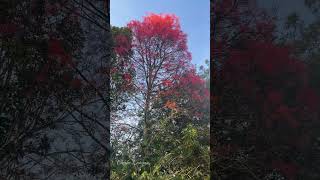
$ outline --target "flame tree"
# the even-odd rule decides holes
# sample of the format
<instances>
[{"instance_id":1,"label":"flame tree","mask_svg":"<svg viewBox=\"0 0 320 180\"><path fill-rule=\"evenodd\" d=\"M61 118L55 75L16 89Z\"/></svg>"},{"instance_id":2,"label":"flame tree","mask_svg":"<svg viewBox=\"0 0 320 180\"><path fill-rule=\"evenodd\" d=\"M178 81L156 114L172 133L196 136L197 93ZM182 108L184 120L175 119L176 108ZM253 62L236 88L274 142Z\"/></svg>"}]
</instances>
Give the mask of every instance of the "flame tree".
<instances>
[{"instance_id":1,"label":"flame tree","mask_svg":"<svg viewBox=\"0 0 320 180\"><path fill-rule=\"evenodd\" d=\"M145 143L147 143L148 139L151 120L150 111L158 92L165 81L174 81L176 76L180 74L188 68L191 56L187 48L187 43L186 34L182 32L178 18L174 15L166 14L150 14L141 21L131 21L128 26L132 32L132 49L133 53L131 59L131 61L135 69L135 78L134 83L138 93L135 95L140 99L137 105L143 109L143 135Z\"/></svg>"}]
</instances>

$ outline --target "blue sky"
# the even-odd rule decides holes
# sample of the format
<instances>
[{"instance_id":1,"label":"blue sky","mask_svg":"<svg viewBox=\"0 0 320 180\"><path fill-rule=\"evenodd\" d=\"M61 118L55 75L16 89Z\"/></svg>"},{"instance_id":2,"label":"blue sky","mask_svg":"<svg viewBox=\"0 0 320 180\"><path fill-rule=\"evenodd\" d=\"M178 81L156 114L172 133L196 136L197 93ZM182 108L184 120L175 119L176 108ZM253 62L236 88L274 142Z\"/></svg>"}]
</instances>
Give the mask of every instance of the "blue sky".
<instances>
[{"instance_id":1,"label":"blue sky","mask_svg":"<svg viewBox=\"0 0 320 180\"><path fill-rule=\"evenodd\" d=\"M156 13L172 13L176 15L180 18L181 27L184 32L188 35L188 44L189 50L192 54L192 60L193 64L203 65L206 59L209 59L210 55L210 4L209 0L199 0L195 1L181 0L110 0L111 6L110 10L111 16L111 25L120 27L124 26L131 20L141 20L143 16L144 16L151 12Z\"/></svg>"}]
</instances>

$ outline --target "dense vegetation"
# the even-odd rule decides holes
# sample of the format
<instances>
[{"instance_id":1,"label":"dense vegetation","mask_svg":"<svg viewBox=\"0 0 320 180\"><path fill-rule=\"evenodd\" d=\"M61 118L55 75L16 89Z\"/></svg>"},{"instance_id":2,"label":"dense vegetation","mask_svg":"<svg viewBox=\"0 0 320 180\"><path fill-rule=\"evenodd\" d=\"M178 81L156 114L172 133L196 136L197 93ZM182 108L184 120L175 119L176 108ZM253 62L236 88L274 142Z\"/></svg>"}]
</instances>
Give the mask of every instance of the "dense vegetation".
<instances>
[{"instance_id":1,"label":"dense vegetation","mask_svg":"<svg viewBox=\"0 0 320 180\"><path fill-rule=\"evenodd\" d=\"M108 145L109 129L109 121L108 80L108 65L110 61L111 41L108 21L109 17L103 12L102 4L95 1L76 1L54 0L47 1L43 0L1 1L0 10L0 102L0 179L73 179L107 179L109 175L109 149ZM101 48L95 48L91 43L93 42Z\"/></svg>"},{"instance_id":2,"label":"dense vegetation","mask_svg":"<svg viewBox=\"0 0 320 180\"><path fill-rule=\"evenodd\" d=\"M239 5L236 0L226 0L213 3L212 19L213 31L211 36L212 40L212 63L214 63L214 89L213 98L211 142L212 153L211 170L214 179L285 179L291 180L302 179L319 179L319 148L318 144L319 134L319 97L318 60L319 50L318 46L319 24L318 19L306 25L295 12L289 16L283 27L276 27L280 24L276 17L271 16L256 7L247 8ZM311 8L314 15L318 17L319 1L305 1L306 5Z\"/></svg>"}]
</instances>

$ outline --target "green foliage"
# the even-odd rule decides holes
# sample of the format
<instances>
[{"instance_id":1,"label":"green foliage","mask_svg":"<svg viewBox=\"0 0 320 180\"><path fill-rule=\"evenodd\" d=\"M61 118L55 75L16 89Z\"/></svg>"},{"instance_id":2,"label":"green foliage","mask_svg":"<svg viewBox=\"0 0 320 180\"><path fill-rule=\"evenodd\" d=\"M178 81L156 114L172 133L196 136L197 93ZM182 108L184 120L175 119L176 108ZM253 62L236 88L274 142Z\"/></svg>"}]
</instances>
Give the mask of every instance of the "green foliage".
<instances>
[{"instance_id":1,"label":"green foliage","mask_svg":"<svg viewBox=\"0 0 320 180\"><path fill-rule=\"evenodd\" d=\"M192 124L188 124L186 128L179 132L175 132L175 124L169 119L161 119L154 127L153 131L154 133L149 146L152 151L152 157L142 157L138 163L134 157L124 156L122 157L122 161L118 159L113 159L112 168L112 179L139 179L143 180L162 179L209 179L209 146L200 143L199 138L206 132L202 132ZM127 154L126 149L121 149L123 154Z\"/></svg>"},{"instance_id":2,"label":"green foliage","mask_svg":"<svg viewBox=\"0 0 320 180\"><path fill-rule=\"evenodd\" d=\"M128 37L132 38L132 33L130 29L126 27L120 27L112 26L111 32L112 30L112 36L123 35L127 36Z\"/></svg>"}]
</instances>

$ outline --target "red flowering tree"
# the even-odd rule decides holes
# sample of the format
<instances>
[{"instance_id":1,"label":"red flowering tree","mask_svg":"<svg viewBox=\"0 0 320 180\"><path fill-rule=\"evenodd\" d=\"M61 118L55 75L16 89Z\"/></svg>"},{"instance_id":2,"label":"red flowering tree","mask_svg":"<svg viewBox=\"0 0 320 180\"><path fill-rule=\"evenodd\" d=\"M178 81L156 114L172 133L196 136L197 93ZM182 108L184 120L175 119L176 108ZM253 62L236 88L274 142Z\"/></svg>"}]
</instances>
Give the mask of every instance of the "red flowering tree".
<instances>
[{"instance_id":1,"label":"red flowering tree","mask_svg":"<svg viewBox=\"0 0 320 180\"><path fill-rule=\"evenodd\" d=\"M237 1L217 1L213 15L215 29L212 48L214 68L215 72L213 106L213 117L211 126L213 130L211 137L215 137L212 142L214 160L213 165L215 177L235 178L246 177L261 179L266 178L273 169L288 179L297 179L301 177L307 177L308 172L314 171L310 161L311 157L316 157L317 152L314 147L316 132L311 126L318 127L319 106L318 101L319 95L310 85L307 68L304 62L293 56L293 49L287 46L277 45L274 33L274 24L271 19L261 13L255 14L257 10L237 6ZM227 164L233 164L231 169L223 168Z\"/></svg>"},{"instance_id":2,"label":"red flowering tree","mask_svg":"<svg viewBox=\"0 0 320 180\"><path fill-rule=\"evenodd\" d=\"M151 110L160 86L164 83L170 83L174 77L180 75L186 68L187 70L191 59L191 54L188 52L186 34L181 31L179 20L175 15L167 14L151 14L144 17L142 21L131 21L128 26L132 33L132 52L131 61L134 66L135 74L134 84L138 92L136 97L140 99L139 105L143 110L143 120L144 138L147 142L151 120L150 111Z\"/></svg>"}]
</instances>

